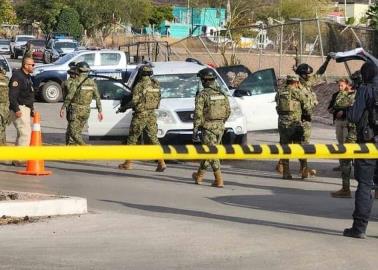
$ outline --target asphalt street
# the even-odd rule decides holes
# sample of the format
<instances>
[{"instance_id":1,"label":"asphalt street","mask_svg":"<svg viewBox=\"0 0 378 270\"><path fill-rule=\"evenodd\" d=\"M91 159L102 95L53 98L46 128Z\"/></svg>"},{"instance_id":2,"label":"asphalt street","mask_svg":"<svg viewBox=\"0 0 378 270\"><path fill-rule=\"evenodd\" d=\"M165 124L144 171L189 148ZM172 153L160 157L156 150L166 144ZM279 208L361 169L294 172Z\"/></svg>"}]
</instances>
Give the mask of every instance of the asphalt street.
<instances>
[{"instance_id":1,"label":"asphalt street","mask_svg":"<svg viewBox=\"0 0 378 270\"><path fill-rule=\"evenodd\" d=\"M329 193L340 188L341 180L338 172L331 171L339 163L334 160L315 160L310 163L318 172L318 176L302 182L298 175L299 163L293 160L294 181L282 180L274 170L276 161L232 161L222 162L226 188L218 189L210 187L212 176L209 172L203 185L194 185L190 175L199 165L195 162L170 162L165 173L155 173L155 162L136 162L134 171L118 171L116 161L104 161L46 162L48 169L53 171L53 175L46 177L28 177L19 175L14 172L20 170L5 163L0 166L0 189L70 195L88 198L89 214L80 216L57 217L30 224L0 226L0 269L316 269L376 269L378 264L378 211L376 205L368 229L369 238L365 241L341 237L342 229L350 226L354 199L332 199ZM37 103L36 108L42 114L42 129L44 142L50 144L60 144L64 142L65 122L58 117L60 104ZM312 135L315 143L335 142L334 127L316 124ZM275 143L279 140L277 132L255 132L249 134L248 143ZM9 144L14 142L15 130L11 126L7 132ZM107 142L96 141L95 144L110 143L119 144L119 141ZM353 191L357 183L353 180Z\"/></svg>"}]
</instances>

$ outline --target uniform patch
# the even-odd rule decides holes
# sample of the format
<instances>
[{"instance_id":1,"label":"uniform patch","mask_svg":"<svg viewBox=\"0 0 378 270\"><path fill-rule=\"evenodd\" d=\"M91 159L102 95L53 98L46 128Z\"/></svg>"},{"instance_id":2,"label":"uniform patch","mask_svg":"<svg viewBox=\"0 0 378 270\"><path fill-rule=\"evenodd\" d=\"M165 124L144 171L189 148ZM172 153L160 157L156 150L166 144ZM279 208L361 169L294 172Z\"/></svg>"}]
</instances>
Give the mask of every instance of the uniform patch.
<instances>
[{"instance_id":1,"label":"uniform patch","mask_svg":"<svg viewBox=\"0 0 378 270\"><path fill-rule=\"evenodd\" d=\"M7 86L7 83L3 82L0 82L0 86Z\"/></svg>"},{"instance_id":2,"label":"uniform patch","mask_svg":"<svg viewBox=\"0 0 378 270\"><path fill-rule=\"evenodd\" d=\"M82 86L81 88L84 90L92 90L95 88L91 86Z\"/></svg>"},{"instance_id":3,"label":"uniform patch","mask_svg":"<svg viewBox=\"0 0 378 270\"><path fill-rule=\"evenodd\" d=\"M156 88L152 88L147 90L149 92L160 92L160 90Z\"/></svg>"},{"instance_id":4,"label":"uniform patch","mask_svg":"<svg viewBox=\"0 0 378 270\"><path fill-rule=\"evenodd\" d=\"M211 96L210 100L221 100L225 99L225 96L218 95L220 96Z\"/></svg>"},{"instance_id":5,"label":"uniform patch","mask_svg":"<svg viewBox=\"0 0 378 270\"><path fill-rule=\"evenodd\" d=\"M12 84L13 87L17 87L19 85L17 81L13 81Z\"/></svg>"}]
</instances>

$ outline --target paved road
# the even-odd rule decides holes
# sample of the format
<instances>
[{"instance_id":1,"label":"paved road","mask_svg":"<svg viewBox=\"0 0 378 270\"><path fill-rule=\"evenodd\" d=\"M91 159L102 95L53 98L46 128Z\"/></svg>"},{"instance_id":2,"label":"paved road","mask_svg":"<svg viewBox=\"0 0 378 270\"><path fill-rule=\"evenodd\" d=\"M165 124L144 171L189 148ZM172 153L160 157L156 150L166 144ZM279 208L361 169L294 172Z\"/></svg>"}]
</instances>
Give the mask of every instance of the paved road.
<instances>
[{"instance_id":1,"label":"paved road","mask_svg":"<svg viewBox=\"0 0 378 270\"><path fill-rule=\"evenodd\" d=\"M340 232L351 224L351 215L354 201L350 199L332 199L328 193L340 188L339 174L331 171L337 161L312 161L313 166L319 171L319 176L308 181L301 181L297 178L293 181L282 180L274 171L275 161L243 161L223 163L226 186L223 190L210 187L212 176L208 173L204 186L193 185L189 175L197 168L197 163L185 162L170 163L167 171L163 174L154 172L155 164L151 162L137 162L134 170L125 172L116 168L118 162L48 162L46 166L55 173L48 177L26 177L15 174L16 168L0 164L0 185L2 189L73 195L88 198L90 214L80 216L52 218L34 224L4 226L0 227L0 261L0 269L308 269L375 269L378 264L378 209L374 209L367 240L355 240L340 236ZM65 122L56 116L60 105L39 103L35 105L42 114L42 130L48 134L45 141L58 144L64 133ZM328 126L316 125L313 134L314 142L334 142L334 129ZM258 132L249 135L249 143L275 143L279 139L276 132ZM8 133L10 143L15 130L10 129ZM297 161L293 168L294 173L298 171Z\"/></svg>"}]
</instances>

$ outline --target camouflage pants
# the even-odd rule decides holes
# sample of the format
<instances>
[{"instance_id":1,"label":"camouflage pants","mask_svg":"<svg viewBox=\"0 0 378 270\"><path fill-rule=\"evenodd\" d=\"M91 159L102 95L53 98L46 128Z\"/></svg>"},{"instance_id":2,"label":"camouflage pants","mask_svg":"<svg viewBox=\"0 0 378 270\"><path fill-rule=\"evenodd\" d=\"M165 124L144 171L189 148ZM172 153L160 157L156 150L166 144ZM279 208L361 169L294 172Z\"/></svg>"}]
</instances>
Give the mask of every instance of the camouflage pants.
<instances>
[{"instance_id":1,"label":"camouflage pants","mask_svg":"<svg viewBox=\"0 0 378 270\"><path fill-rule=\"evenodd\" d=\"M222 137L223 133L223 129L215 132L209 130L203 129L202 134L202 142L204 145L211 146L220 144L221 142ZM220 163L219 159L215 159L217 160L205 160L201 161L199 169L200 171L204 171L208 169L209 165L210 167L211 165L213 172L220 170Z\"/></svg>"},{"instance_id":2,"label":"camouflage pants","mask_svg":"<svg viewBox=\"0 0 378 270\"><path fill-rule=\"evenodd\" d=\"M312 131L312 126L311 122L306 121L302 122L304 134L303 132L303 141L305 144L309 144L310 142L311 135Z\"/></svg>"},{"instance_id":3,"label":"camouflage pants","mask_svg":"<svg viewBox=\"0 0 378 270\"><path fill-rule=\"evenodd\" d=\"M290 144L294 143L299 144L303 141L304 131L303 127L298 123L299 124L285 125L279 124L278 127L280 138L280 144ZM289 160L287 159L282 159L281 161L283 165L287 165L289 164Z\"/></svg>"},{"instance_id":4,"label":"camouflage pants","mask_svg":"<svg viewBox=\"0 0 378 270\"><path fill-rule=\"evenodd\" d=\"M341 159L339 160L341 173L342 181L342 186L346 188L350 188L350 182L352 166L352 159ZM356 128L354 124L350 123L346 123L347 134L345 136L345 141L340 142L342 143L355 143L357 139Z\"/></svg>"},{"instance_id":5,"label":"camouflage pants","mask_svg":"<svg viewBox=\"0 0 378 270\"><path fill-rule=\"evenodd\" d=\"M139 139L145 130L150 142L154 145L159 145L160 143L157 136L157 119L156 115L154 111L148 111L146 112L134 112L133 115L130 127L129 135L127 141L127 145L136 145Z\"/></svg>"},{"instance_id":6,"label":"camouflage pants","mask_svg":"<svg viewBox=\"0 0 378 270\"><path fill-rule=\"evenodd\" d=\"M0 145L6 145L6 125L8 124L8 120L6 119L0 114Z\"/></svg>"},{"instance_id":7,"label":"camouflage pants","mask_svg":"<svg viewBox=\"0 0 378 270\"><path fill-rule=\"evenodd\" d=\"M82 136L82 133L90 114L90 108L86 106L71 106L67 112L67 116L68 124L66 134L66 144L69 145L84 145L86 144Z\"/></svg>"}]
</instances>

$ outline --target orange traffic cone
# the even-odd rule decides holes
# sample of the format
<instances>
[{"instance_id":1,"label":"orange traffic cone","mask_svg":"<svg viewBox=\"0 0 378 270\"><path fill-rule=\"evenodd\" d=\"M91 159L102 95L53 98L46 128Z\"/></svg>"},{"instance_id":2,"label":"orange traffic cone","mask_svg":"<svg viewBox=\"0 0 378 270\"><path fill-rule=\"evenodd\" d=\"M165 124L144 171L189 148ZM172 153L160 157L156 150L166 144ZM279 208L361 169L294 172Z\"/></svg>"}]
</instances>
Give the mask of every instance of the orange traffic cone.
<instances>
[{"instance_id":1,"label":"orange traffic cone","mask_svg":"<svg viewBox=\"0 0 378 270\"><path fill-rule=\"evenodd\" d=\"M26 171L21 171L17 172L18 174L27 175L32 175L41 176L50 175L53 173L50 171L45 171L44 164L44 160L28 160L26 166ZM36 112L34 114L32 130L30 146L41 146L42 144L41 126L40 123L40 113Z\"/></svg>"}]
</instances>

